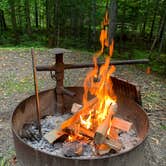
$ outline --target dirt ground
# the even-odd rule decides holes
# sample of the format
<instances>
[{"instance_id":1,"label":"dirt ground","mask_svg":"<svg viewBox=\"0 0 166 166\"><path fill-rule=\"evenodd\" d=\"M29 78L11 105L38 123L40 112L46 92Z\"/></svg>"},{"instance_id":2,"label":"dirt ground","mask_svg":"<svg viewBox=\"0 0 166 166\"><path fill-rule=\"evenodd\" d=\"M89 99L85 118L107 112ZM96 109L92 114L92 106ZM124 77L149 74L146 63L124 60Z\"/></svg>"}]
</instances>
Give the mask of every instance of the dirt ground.
<instances>
[{"instance_id":1,"label":"dirt ground","mask_svg":"<svg viewBox=\"0 0 166 166\"><path fill-rule=\"evenodd\" d=\"M14 109L19 102L30 95L34 94L33 80L32 73L32 65L31 61L30 50L8 50L0 49L0 80L1 78L0 87L0 152L0 156L8 159L12 158L15 154L14 150L14 146L12 140L10 118ZM143 107L146 111L149 117L150 123L150 129L146 147L147 149L147 155L148 165L157 166L166 166L166 99L166 79L163 78L154 74L147 75L146 73L138 68L138 66L133 65L131 66L117 66L115 75L127 80L135 83L141 87L142 99L143 103ZM69 85L75 86L82 85L85 76L88 69L84 69L78 70L69 70L65 72L65 86L71 86ZM64 55L65 63L84 63L91 62L92 57L88 53L78 52L72 52L74 53ZM40 90L51 88L55 86L55 82L51 79L49 71L42 73L38 73L39 85ZM54 64L54 56L50 54L48 50L37 50L36 52L39 64Z\"/></svg>"}]
</instances>

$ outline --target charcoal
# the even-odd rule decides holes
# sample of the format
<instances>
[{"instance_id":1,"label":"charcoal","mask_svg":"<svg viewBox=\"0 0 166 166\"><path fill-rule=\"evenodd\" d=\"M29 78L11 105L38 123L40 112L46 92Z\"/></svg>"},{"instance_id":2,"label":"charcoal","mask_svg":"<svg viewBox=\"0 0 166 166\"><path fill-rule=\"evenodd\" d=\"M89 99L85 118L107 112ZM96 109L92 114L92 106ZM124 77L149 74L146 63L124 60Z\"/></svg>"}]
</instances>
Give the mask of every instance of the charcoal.
<instances>
[{"instance_id":1,"label":"charcoal","mask_svg":"<svg viewBox=\"0 0 166 166\"><path fill-rule=\"evenodd\" d=\"M64 155L64 156L68 157L72 157L81 156L83 152L83 147L82 143L78 142L66 142L68 143L64 143L63 146L62 150Z\"/></svg>"}]
</instances>

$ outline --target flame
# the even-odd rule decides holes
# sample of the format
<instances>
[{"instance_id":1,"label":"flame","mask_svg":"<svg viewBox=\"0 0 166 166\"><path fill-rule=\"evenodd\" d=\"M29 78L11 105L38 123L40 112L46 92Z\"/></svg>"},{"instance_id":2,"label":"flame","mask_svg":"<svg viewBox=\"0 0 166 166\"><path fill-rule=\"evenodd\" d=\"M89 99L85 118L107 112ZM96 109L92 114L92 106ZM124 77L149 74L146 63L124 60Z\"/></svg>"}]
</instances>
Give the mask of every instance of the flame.
<instances>
[{"instance_id":1,"label":"flame","mask_svg":"<svg viewBox=\"0 0 166 166\"><path fill-rule=\"evenodd\" d=\"M107 29L106 26L108 26L109 21L108 16L108 11L106 11L105 17L103 22L102 23L102 28L100 36L101 49L96 53L93 57L94 68L87 74L84 83L83 105L82 111L81 111L71 119L68 121L62 124L61 128L63 128L67 126L72 124L69 124L77 121L76 125L80 125L85 128L94 132L94 134L98 126L106 119L109 114L110 116L110 105L116 103L116 97L113 91L113 85L110 77L115 71L115 66L110 66L110 61L113 53L114 45L114 41L111 42L110 46L109 46ZM101 66L99 68L97 61L99 57L103 54L104 50L105 47L109 47L109 53L107 57L105 59L105 63ZM89 109L87 106L89 103L88 97L89 93L97 98L97 102L93 105L93 107ZM71 135L68 139L69 141L78 139L79 132L77 127L74 127L75 132L75 136ZM112 126L111 119L110 118L110 123L108 128L107 135L110 135L111 129L111 124Z\"/></svg>"},{"instance_id":2,"label":"flame","mask_svg":"<svg viewBox=\"0 0 166 166\"><path fill-rule=\"evenodd\" d=\"M90 109L88 118L85 119L82 115L80 116L81 124L83 124L88 130L90 127L91 126L96 126L100 125L107 116L108 114L110 105L116 102L116 97L113 92L112 86L113 86L112 82L110 78L111 74L115 71L115 67L113 66L110 67L109 65L110 61L113 51L113 41L112 44L110 47L111 50L110 51L111 54L105 58L105 63L99 68L97 65L97 58L101 55L102 51L102 47L101 49L93 58L94 65L95 65L94 69L89 72L86 77L84 81L84 90L83 101L83 105L85 108L88 102L88 95L89 93L94 96L96 96L99 102L97 103L98 107L94 109L96 109L96 111L94 117L96 121L94 125L91 117L93 113L92 113ZM98 79L99 80L95 81L96 77L96 75Z\"/></svg>"},{"instance_id":3,"label":"flame","mask_svg":"<svg viewBox=\"0 0 166 166\"><path fill-rule=\"evenodd\" d=\"M91 111L89 116L85 121L81 115L80 116L81 126L82 124L85 128L90 129L92 125L91 118Z\"/></svg>"}]
</instances>

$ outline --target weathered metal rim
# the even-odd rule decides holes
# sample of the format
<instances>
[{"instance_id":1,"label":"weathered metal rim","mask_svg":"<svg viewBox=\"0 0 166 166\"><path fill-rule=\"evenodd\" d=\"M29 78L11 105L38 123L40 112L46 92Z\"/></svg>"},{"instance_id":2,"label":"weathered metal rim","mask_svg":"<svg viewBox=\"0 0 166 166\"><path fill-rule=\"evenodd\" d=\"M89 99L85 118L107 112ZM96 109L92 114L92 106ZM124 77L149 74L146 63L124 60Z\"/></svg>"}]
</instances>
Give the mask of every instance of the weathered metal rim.
<instances>
[{"instance_id":1,"label":"weathered metal rim","mask_svg":"<svg viewBox=\"0 0 166 166\"><path fill-rule=\"evenodd\" d=\"M15 112L16 114L17 109L19 106L21 104L30 98L36 95L32 95L27 98L26 98L19 103L16 107L12 114L11 118L11 122L12 128L11 126L12 131L18 139L21 142L29 148L35 151L37 151L46 155L48 155L54 157L58 157L63 159L78 160L94 160L107 159L112 158L117 156L121 156L132 151L137 148L143 143L145 142L148 136L149 132L149 120L147 114L141 106L136 103L135 104L140 108L141 108L142 113L144 114L147 120L147 125L148 131L146 133L144 138L137 144L132 148L126 151L121 152L119 153L113 154L109 156L108 155L97 157L90 157L92 158L88 157L84 158L78 157L68 157L55 155L48 153L45 152L34 148L23 141L20 137L15 130L13 126L13 119ZM44 91L42 91L38 94L40 94L54 90L54 87L53 89L49 89Z\"/></svg>"}]
</instances>

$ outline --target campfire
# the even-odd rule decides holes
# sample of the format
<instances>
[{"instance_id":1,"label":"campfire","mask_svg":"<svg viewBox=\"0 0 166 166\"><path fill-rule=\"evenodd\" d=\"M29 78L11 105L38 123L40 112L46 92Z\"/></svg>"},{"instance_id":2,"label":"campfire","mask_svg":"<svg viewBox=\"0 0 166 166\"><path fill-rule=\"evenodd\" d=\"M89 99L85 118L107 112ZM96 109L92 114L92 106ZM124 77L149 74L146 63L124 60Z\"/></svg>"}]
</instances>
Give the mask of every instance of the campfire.
<instances>
[{"instance_id":1,"label":"campfire","mask_svg":"<svg viewBox=\"0 0 166 166\"><path fill-rule=\"evenodd\" d=\"M105 62L102 66L98 67L97 61L98 57L102 55L104 51L104 47L108 47L107 29L106 31L105 27L101 32L100 38L101 46L101 50L94 55L93 59L94 67L87 75L84 81L83 105L81 105L74 103L71 111L74 115L67 120L62 123L59 129L55 129L44 135L45 139L52 143L61 137L67 135L65 142L70 142L71 147L74 143L80 144L84 142L94 146L96 154L102 155L108 153L112 150L119 152L123 148L123 144L119 139L119 133L122 131L127 132L131 129L132 123L125 120L116 116L118 108L117 100L117 96L115 94L113 90L113 84L110 77L115 71L115 66L109 65L113 52L114 44L113 40L109 47L109 55L105 57ZM102 24L103 27L108 26L108 15L107 11L104 20ZM90 101L88 98L88 93L94 96ZM76 150L77 153L77 147Z\"/></svg>"}]
</instances>

